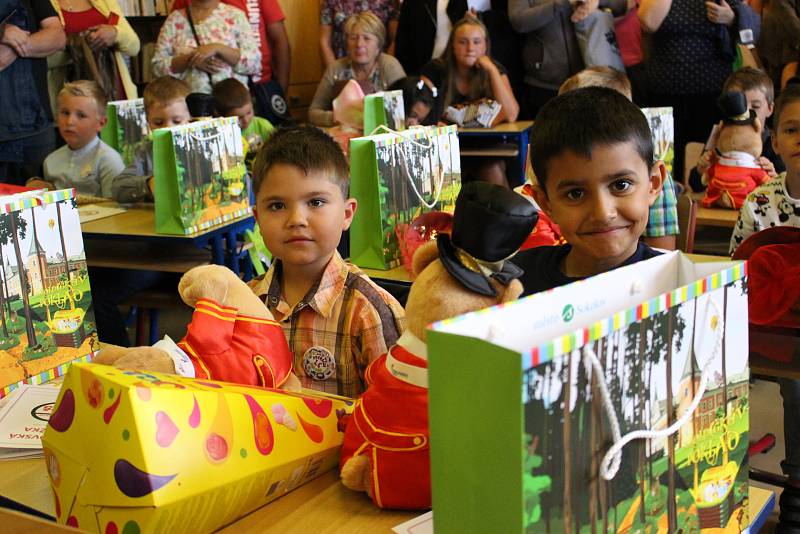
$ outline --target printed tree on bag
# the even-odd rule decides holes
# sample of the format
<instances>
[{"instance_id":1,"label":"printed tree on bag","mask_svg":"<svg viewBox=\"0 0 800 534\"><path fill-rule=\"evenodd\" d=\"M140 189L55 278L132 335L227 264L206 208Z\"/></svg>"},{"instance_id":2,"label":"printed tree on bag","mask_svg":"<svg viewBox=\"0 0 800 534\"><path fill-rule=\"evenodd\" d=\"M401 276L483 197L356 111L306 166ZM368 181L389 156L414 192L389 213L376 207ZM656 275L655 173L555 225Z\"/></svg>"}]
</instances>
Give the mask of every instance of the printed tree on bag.
<instances>
[{"instance_id":1,"label":"printed tree on bag","mask_svg":"<svg viewBox=\"0 0 800 534\"><path fill-rule=\"evenodd\" d=\"M31 310L28 297L29 291L19 244L19 239L25 239L27 226L27 222L21 216L20 212L14 212L0 215L0 246L9 243L13 244L16 258L18 275L20 280L20 291L23 304L27 341L28 347L37 347L38 345L33 324Z\"/></svg>"}]
</instances>

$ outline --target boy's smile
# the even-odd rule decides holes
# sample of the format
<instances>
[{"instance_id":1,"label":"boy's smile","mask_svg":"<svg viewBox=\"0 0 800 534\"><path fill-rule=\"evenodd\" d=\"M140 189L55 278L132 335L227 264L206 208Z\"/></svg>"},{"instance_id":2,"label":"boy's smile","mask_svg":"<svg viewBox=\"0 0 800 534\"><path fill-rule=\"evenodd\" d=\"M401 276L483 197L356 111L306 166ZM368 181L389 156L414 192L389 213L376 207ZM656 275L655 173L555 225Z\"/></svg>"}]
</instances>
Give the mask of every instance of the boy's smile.
<instances>
[{"instance_id":1,"label":"boy's smile","mask_svg":"<svg viewBox=\"0 0 800 534\"><path fill-rule=\"evenodd\" d=\"M284 268L293 268L317 275L323 270L332 256L341 238L342 232L349 228L357 205L355 199L345 199L338 185L327 179L323 171L310 170L308 174L296 166L285 164L275 164L269 169L260 186L256 201L256 217L267 248L283 262Z\"/></svg>"},{"instance_id":2,"label":"boy's smile","mask_svg":"<svg viewBox=\"0 0 800 534\"><path fill-rule=\"evenodd\" d=\"M637 151L633 142L594 146L590 160L567 149L549 160L547 167L546 192L539 186L534 187L536 200L559 226L565 239L572 247L562 268L566 275L572 277L584 277L604 272L618 266L634 254L648 220L649 208L660 192L665 172L662 161L655 165L651 171Z\"/></svg>"}]
</instances>

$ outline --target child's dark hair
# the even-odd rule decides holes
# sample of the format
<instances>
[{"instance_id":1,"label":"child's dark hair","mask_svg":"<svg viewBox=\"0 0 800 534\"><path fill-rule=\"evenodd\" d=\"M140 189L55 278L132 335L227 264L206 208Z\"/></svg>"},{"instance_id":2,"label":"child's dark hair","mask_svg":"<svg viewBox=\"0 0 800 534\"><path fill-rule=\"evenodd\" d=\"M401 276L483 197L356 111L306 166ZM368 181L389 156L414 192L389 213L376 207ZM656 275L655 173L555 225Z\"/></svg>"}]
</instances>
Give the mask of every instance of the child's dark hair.
<instances>
[{"instance_id":1,"label":"child's dark hair","mask_svg":"<svg viewBox=\"0 0 800 534\"><path fill-rule=\"evenodd\" d=\"M409 117L415 102L421 102L427 105L431 109L426 117L419 117L421 125L435 125L439 117L435 117L435 100L436 96L431 88L419 76L409 76L400 79L391 84L388 90L402 90L406 117Z\"/></svg>"},{"instance_id":2,"label":"child's dark hair","mask_svg":"<svg viewBox=\"0 0 800 534\"><path fill-rule=\"evenodd\" d=\"M586 87L567 92L551 100L539 111L532 129L530 144L531 163L538 182L544 188L547 179L550 161L565 151L571 151L587 159L591 158L592 151L596 146L632 142L641 158L646 164L649 171L654 161L654 149L648 121L640 109L619 92L611 89L599 87Z\"/></svg>"},{"instance_id":3,"label":"child's dark hair","mask_svg":"<svg viewBox=\"0 0 800 534\"><path fill-rule=\"evenodd\" d=\"M216 115L215 103L213 97L205 93L199 93L198 92L187 94L186 101L190 114L193 118L208 117L212 117Z\"/></svg>"},{"instance_id":4,"label":"child's dark hair","mask_svg":"<svg viewBox=\"0 0 800 534\"><path fill-rule=\"evenodd\" d=\"M252 102L250 92L241 82L234 78L228 78L217 83L213 86L212 93L214 99L216 110L221 116L228 116L231 110L241 107Z\"/></svg>"},{"instance_id":5,"label":"child's dark hair","mask_svg":"<svg viewBox=\"0 0 800 534\"><path fill-rule=\"evenodd\" d=\"M785 107L790 104L800 100L800 77L794 77L789 80L776 101L772 121L773 127L777 130L779 125L780 117Z\"/></svg>"},{"instance_id":6,"label":"child's dark hair","mask_svg":"<svg viewBox=\"0 0 800 534\"><path fill-rule=\"evenodd\" d=\"M254 193L258 195L263 179L273 165L280 164L291 165L302 169L307 176L312 170L324 173L327 179L339 187L344 197L348 198L349 184L349 173L347 161L341 148L328 134L316 127L309 125L296 126L279 128L258 152L252 167L253 187Z\"/></svg>"},{"instance_id":7,"label":"child's dark hair","mask_svg":"<svg viewBox=\"0 0 800 534\"><path fill-rule=\"evenodd\" d=\"M751 90L763 90L768 104L772 104L775 100L774 95L774 86L770 77L762 70L752 67L743 67L728 76L723 85L722 92L740 91L745 92Z\"/></svg>"}]
</instances>

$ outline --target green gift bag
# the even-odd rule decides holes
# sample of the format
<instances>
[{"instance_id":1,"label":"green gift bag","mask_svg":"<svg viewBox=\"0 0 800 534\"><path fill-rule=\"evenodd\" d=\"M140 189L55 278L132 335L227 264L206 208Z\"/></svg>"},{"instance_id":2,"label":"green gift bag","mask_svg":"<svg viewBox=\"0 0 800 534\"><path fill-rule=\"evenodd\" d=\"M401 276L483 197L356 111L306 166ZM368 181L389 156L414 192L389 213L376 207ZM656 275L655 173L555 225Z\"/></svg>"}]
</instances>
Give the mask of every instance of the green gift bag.
<instances>
[{"instance_id":1,"label":"green gift bag","mask_svg":"<svg viewBox=\"0 0 800 534\"><path fill-rule=\"evenodd\" d=\"M372 134L379 126L384 126L391 130L400 131L405 129L405 114L402 90L394 90L375 93L365 96L364 103L364 131L365 135Z\"/></svg>"},{"instance_id":2,"label":"green gift bag","mask_svg":"<svg viewBox=\"0 0 800 534\"><path fill-rule=\"evenodd\" d=\"M133 158L133 152L137 144L141 143L149 133L144 107L143 98L129 100L113 101L107 103L107 122L100 134L102 140L120 153L125 164L129 165Z\"/></svg>"},{"instance_id":3,"label":"green gift bag","mask_svg":"<svg viewBox=\"0 0 800 534\"><path fill-rule=\"evenodd\" d=\"M350 146L351 196L357 199L359 206L350 230L350 245L351 261L362 268L390 269L401 265L401 251L395 227L411 222L420 213L432 210L453 211L461 182L460 157L456 126L414 128L401 133L394 132L352 139Z\"/></svg>"},{"instance_id":4,"label":"green gift bag","mask_svg":"<svg viewBox=\"0 0 800 534\"><path fill-rule=\"evenodd\" d=\"M435 533L646 532L740 532L748 527L748 317L746 271L744 262L694 263L681 253L674 252L510 303L435 324L427 331L432 495Z\"/></svg>"},{"instance_id":5,"label":"green gift bag","mask_svg":"<svg viewBox=\"0 0 800 534\"><path fill-rule=\"evenodd\" d=\"M208 120L157 130L153 134L153 148L155 187L155 216L156 232L168 234L191 234L235 218L250 214L249 185L245 170L243 143L237 117L227 117Z\"/></svg>"}]
</instances>

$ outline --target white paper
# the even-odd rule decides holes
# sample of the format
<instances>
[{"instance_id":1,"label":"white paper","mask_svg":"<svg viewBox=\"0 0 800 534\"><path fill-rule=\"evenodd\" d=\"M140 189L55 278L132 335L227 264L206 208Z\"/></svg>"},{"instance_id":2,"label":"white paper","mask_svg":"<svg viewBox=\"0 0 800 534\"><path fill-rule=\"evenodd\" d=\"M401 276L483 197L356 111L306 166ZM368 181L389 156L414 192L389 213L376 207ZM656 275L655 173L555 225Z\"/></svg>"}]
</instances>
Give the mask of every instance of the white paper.
<instances>
[{"instance_id":1,"label":"white paper","mask_svg":"<svg viewBox=\"0 0 800 534\"><path fill-rule=\"evenodd\" d=\"M433 534L433 512L429 510L429 512L398 525L392 528L393 531L398 534Z\"/></svg>"},{"instance_id":2,"label":"white paper","mask_svg":"<svg viewBox=\"0 0 800 534\"><path fill-rule=\"evenodd\" d=\"M98 205L94 204L88 204L86 205L82 205L78 207L79 217L82 224L95 220L104 218L126 212L126 209Z\"/></svg>"},{"instance_id":3,"label":"white paper","mask_svg":"<svg viewBox=\"0 0 800 534\"><path fill-rule=\"evenodd\" d=\"M18 456L22 453L31 454L41 454L41 440L59 393L60 389L49 385L37 386L21 385L12 395L0 410L0 458Z\"/></svg>"}]
</instances>

